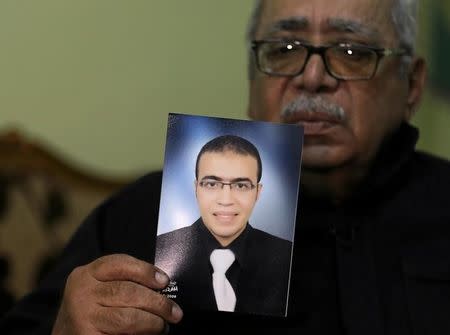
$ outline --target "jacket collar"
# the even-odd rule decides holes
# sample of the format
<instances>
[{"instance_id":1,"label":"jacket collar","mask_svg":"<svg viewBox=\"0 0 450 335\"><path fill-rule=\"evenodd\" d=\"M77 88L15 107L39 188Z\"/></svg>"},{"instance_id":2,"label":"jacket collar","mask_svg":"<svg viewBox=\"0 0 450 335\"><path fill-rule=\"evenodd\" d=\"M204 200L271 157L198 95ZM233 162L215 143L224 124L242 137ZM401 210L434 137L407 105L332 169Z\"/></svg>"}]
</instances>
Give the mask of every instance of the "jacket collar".
<instances>
[{"instance_id":1,"label":"jacket collar","mask_svg":"<svg viewBox=\"0 0 450 335\"><path fill-rule=\"evenodd\" d=\"M395 183L392 182L402 180L403 169L412 158L419 135L418 129L406 123L401 124L397 131L382 144L378 153L372 164L367 176L361 184L359 189L351 200L360 199L364 199L378 195L384 191L392 189L388 186Z\"/></svg>"}]
</instances>

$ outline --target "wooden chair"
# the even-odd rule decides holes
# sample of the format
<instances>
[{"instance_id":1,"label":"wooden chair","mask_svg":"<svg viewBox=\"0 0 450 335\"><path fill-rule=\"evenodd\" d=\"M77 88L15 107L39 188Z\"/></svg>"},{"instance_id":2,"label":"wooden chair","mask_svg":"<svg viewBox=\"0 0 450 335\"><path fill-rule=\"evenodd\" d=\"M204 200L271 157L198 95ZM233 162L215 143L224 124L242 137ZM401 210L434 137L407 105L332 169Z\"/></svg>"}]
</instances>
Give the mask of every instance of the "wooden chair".
<instances>
[{"instance_id":1,"label":"wooden chair","mask_svg":"<svg viewBox=\"0 0 450 335\"><path fill-rule=\"evenodd\" d=\"M17 299L33 288L58 254L74 231L91 210L112 193L129 183L133 178L113 179L99 176L79 168L66 159L61 157L41 143L28 139L16 130L0 133L0 316L2 307L9 295Z\"/></svg>"}]
</instances>

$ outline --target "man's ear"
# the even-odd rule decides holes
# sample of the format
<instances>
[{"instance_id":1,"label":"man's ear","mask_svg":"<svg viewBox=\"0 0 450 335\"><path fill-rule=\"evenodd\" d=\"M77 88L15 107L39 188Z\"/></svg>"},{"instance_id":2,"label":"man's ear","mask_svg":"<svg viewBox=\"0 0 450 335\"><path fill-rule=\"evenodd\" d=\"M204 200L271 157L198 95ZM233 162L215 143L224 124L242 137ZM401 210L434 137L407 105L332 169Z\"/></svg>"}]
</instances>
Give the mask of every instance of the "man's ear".
<instances>
[{"instance_id":1,"label":"man's ear","mask_svg":"<svg viewBox=\"0 0 450 335\"><path fill-rule=\"evenodd\" d=\"M251 107L251 103L249 102L248 101L247 108L247 116L250 120L254 120L255 118L255 116Z\"/></svg>"},{"instance_id":2,"label":"man's ear","mask_svg":"<svg viewBox=\"0 0 450 335\"><path fill-rule=\"evenodd\" d=\"M198 181L196 180L194 180L194 188L196 199L197 197L197 191Z\"/></svg>"},{"instance_id":3,"label":"man's ear","mask_svg":"<svg viewBox=\"0 0 450 335\"><path fill-rule=\"evenodd\" d=\"M427 75L427 67L426 63L424 59L420 57L417 57L413 59L408 76L409 84L409 88L407 104L407 111L404 119L408 122L417 110L421 101L423 93L425 88Z\"/></svg>"},{"instance_id":4,"label":"man's ear","mask_svg":"<svg viewBox=\"0 0 450 335\"><path fill-rule=\"evenodd\" d=\"M252 112L252 109L250 108L250 104L248 104L247 109L247 117L250 119L254 119L254 116Z\"/></svg>"},{"instance_id":5,"label":"man's ear","mask_svg":"<svg viewBox=\"0 0 450 335\"><path fill-rule=\"evenodd\" d=\"M247 111L247 115L249 119L255 120L257 115L256 114L255 108L253 100L255 98L256 92L256 82L254 78L250 78L248 81L248 94ZM257 74L253 74L254 77Z\"/></svg>"},{"instance_id":6,"label":"man's ear","mask_svg":"<svg viewBox=\"0 0 450 335\"><path fill-rule=\"evenodd\" d=\"M260 194L262 191L262 189L263 185L259 183L257 184L257 188L256 201L259 199L260 195Z\"/></svg>"}]
</instances>

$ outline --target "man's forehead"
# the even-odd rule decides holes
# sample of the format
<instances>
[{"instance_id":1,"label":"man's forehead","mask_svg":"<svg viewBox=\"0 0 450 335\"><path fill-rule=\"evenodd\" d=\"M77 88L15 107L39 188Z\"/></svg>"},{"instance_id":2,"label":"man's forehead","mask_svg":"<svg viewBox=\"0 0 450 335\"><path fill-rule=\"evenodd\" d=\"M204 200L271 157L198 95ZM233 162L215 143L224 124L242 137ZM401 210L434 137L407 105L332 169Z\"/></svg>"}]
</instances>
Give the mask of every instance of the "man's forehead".
<instances>
[{"instance_id":1,"label":"man's forehead","mask_svg":"<svg viewBox=\"0 0 450 335\"><path fill-rule=\"evenodd\" d=\"M325 32L334 32L361 35L373 40L378 40L387 33L392 31L392 21L390 13L392 6L392 0L336 0L332 1L324 0L266 0L263 5L258 32L259 34L258 38L265 38L274 34L285 31L291 32L300 31Z\"/></svg>"},{"instance_id":2,"label":"man's forehead","mask_svg":"<svg viewBox=\"0 0 450 335\"><path fill-rule=\"evenodd\" d=\"M256 158L247 153L241 153L226 149L222 151L208 151L204 152L200 158L199 162L206 161L210 162L221 160L230 161L230 165L232 160L241 160L250 161L254 160L256 163Z\"/></svg>"},{"instance_id":3,"label":"man's forehead","mask_svg":"<svg viewBox=\"0 0 450 335\"><path fill-rule=\"evenodd\" d=\"M206 152L200 157L199 164L199 173L201 174L205 173L209 174L214 173L220 173L222 174L227 173L235 175L237 171L244 173L252 172L257 170L257 162L256 158L248 154L244 154L235 152L230 150L224 150L226 151L215 152L217 151Z\"/></svg>"}]
</instances>

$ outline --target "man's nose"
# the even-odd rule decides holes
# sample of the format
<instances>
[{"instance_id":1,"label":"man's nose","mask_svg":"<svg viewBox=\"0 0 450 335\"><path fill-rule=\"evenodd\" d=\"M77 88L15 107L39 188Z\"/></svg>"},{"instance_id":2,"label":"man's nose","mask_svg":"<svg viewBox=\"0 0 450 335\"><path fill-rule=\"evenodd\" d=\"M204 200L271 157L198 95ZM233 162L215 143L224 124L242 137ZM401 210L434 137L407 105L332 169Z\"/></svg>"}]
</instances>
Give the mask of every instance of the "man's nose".
<instances>
[{"instance_id":1,"label":"man's nose","mask_svg":"<svg viewBox=\"0 0 450 335\"><path fill-rule=\"evenodd\" d=\"M218 190L217 201L220 204L226 206L232 205L234 202L233 192L231 188L231 185L223 185L223 188L222 188Z\"/></svg>"},{"instance_id":2,"label":"man's nose","mask_svg":"<svg viewBox=\"0 0 450 335\"><path fill-rule=\"evenodd\" d=\"M338 86L339 80L333 77L328 71L321 55L317 54L312 54L306 62L303 72L292 79L292 84L297 88L301 90L313 93L332 90Z\"/></svg>"}]
</instances>

